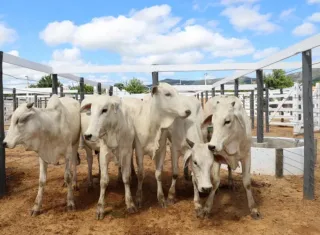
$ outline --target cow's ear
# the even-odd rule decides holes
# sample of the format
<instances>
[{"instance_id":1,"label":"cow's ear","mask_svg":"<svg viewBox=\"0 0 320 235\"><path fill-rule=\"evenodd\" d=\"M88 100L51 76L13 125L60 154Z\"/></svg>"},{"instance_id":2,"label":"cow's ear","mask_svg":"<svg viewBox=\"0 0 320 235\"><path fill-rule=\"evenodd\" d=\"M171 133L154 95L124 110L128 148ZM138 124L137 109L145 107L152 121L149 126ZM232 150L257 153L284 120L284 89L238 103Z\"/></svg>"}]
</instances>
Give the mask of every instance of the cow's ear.
<instances>
[{"instance_id":1,"label":"cow's ear","mask_svg":"<svg viewBox=\"0 0 320 235\"><path fill-rule=\"evenodd\" d=\"M158 92L158 86L154 86L152 87L151 96L152 96Z\"/></svg>"},{"instance_id":2,"label":"cow's ear","mask_svg":"<svg viewBox=\"0 0 320 235\"><path fill-rule=\"evenodd\" d=\"M194 144L194 142L193 142L187 138L186 137L186 141L189 147L192 148L193 148Z\"/></svg>"},{"instance_id":3,"label":"cow's ear","mask_svg":"<svg viewBox=\"0 0 320 235\"><path fill-rule=\"evenodd\" d=\"M185 169L188 165L192 155L192 150L189 149L189 151L188 149L184 155L184 167Z\"/></svg>"},{"instance_id":4,"label":"cow's ear","mask_svg":"<svg viewBox=\"0 0 320 235\"><path fill-rule=\"evenodd\" d=\"M80 112L84 112L82 111L88 112L86 111L91 110L91 108L92 104L90 103L87 104L82 107L81 106Z\"/></svg>"},{"instance_id":5,"label":"cow's ear","mask_svg":"<svg viewBox=\"0 0 320 235\"><path fill-rule=\"evenodd\" d=\"M207 126L212 124L212 113L211 115L207 116L203 122L202 121L201 128L203 128Z\"/></svg>"},{"instance_id":6,"label":"cow's ear","mask_svg":"<svg viewBox=\"0 0 320 235\"><path fill-rule=\"evenodd\" d=\"M23 115L19 118L19 122L22 123L24 123L28 121L34 114L34 112L27 112L27 113Z\"/></svg>"},{"instance_id":7,"label":"cow's ear","mask_svg":"<svg viewBox=\"0 0 320 235\"><path fill-rule=\"evenodd\" d=\"M117 114L118 109L119 111L120 103L114 103L116 104L112 104L112 108L115 114L116 112Z\"/></svg>"},{"instance_id":8,"label":"cow's ear","mask_svg":"<svg viewBox=\"0 0 320 235\"><path fill-rule=\"evenodd\" d=\"M234 114L236 118L239 122L242 128L247 132L246 127L245 118L246 113L245 112L243 108L241 103L234 101L231 103L231 107L233 110ZM245 133L247 134L249 133Z\"/></svg>"}]
</instances>

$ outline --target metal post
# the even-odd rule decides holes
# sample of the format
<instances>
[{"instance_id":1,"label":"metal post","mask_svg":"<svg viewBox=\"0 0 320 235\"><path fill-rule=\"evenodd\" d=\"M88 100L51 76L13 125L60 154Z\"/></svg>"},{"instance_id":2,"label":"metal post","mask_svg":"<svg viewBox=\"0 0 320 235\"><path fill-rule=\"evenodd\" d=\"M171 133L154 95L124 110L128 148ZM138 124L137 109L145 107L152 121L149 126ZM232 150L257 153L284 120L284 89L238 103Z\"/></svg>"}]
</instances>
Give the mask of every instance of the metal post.
<instances>
[{"instance_id":1,"label":"metal post","mask_svg":"<svg viewBox=\"0 0 320 235\"><path fill-rule=\"evenodd\" d=\"M53 74L51 75L52 77L52 93L54 94L58 94L58 81L57 74Z\"/></svg>"},{"instance_id":2,"label":"metal post","mask_svg":"<svg viewBox=\"0 0 320 235\"><path fill-rule=\"evenodd\" d=\"M220 87L220 95L224 95L224 84L221 84Z\"/></svg>"},{"instance_id":3,"label":"metal post","mask_svg":"<svg viewBox=\"0 0 320 235\"><path fill-rule=\"evenodd\" d=\"M212 88L212 97L216 96L215 95L215 88Z\"/></svg>"},{"instance_id":4,"label":"metal post","mask_svg":"<svg viewBox=\"0 0 320 235\"><path fill-rule=\"evenodd\" d=\"M204 98L203 92L201 92L201 102L202 108L204 106L203 102L203 98Z\"/></svg>"},{"instance_id":5,"label":"metal post","mask_svg":"<svg viewBox=\"0 0 320 235\"><path fill-rule=\"evenodd\" d=\"M60 89L60 97L64 97L63 90L63 86L61 84Z\"/></svg>"},{"instance_id":6,"label":"metal post","mask_svg":"<svg viewBox=\"0 0 320 235\"><path fill-rule=\"evenodd\" d=\"M280 93L282 96L283 93L283 88L280 88ZM284 122L284 118L281 118L281 122ZM284 112L281 111L280 114L283 115L284 115ZM283 98L284 97L281 97L280 103L283 99Z\"/></svg>"},{"instance_id":7,"label":"metal post","mask_svg":"<svg viewBox=\"0 0 320 235\"><path fill-rule=\"evenodd\" d=\"M252 129L254 129L254 125L255 127L254 122L254 91L251 91L250 98L250 109L251 125Z\"/></svg>"},{"instance_id":8,"label":"metal post","mask_svg":"<svg viewBox=\"0 0 320 235\"><path fill-rule=\"evenodd\" d=\"M263 118L263 71L261 70L256 70L257 91L257 142L259 143L263 143L264 136L263 131L264 131Z\"/></svg>"},{"instance_id":9,"label":"metal post","mask_svg":"<svg viewBox=\"0 0 320 235\"><path fill-rule=\"evenodd\" d=\"M16 92L16 88L13 88L13 111L15 111L17 107L17 103Z\"/></svg>"},{"instance_id":10,"label":"metal post","mask_svg":"<svg viewBox=\"0 0 320 235\"><path fill-rule=\"evenodd\" d=\"M37 94L35 94L34 97L34 103L35 107L38 107L38 103Z\"/></svg>"},{"instance_id":11,"label":"metal post","mask_svg":"<svg viewBox=\"0 0 320 235\"><path fill-rule=\"evenodd\" d=\"M75 98L78 102L78 96L79 96L77 92L75 95Z\"/></svg>"},{"instance_id":12,"label":"metal post","mask_svg":"<svg viewBox=\"0 0 320 235\"><path fill-rule=\"evenodd\" d=\"M113 86L110 86L109 89L109 96L112 96L113 94Z\"/></svg>"},{"instance_id":13,"label":"metal post","mask_svg":"<svg viewBox=\"0 0 320 235\"><path fill-rule=\"evenodd\" d=\"M84 78L82 77L80 77L80 83L79 81L80 85L79 88L80 86L80 104L84 99Z\"/></svg>"},{"instance_id":14,"label":"metal post","mask_svg":"<svg viewBox=\"0 0 320 235\"><path fill-rule=\"evenodd\" d=\"M152 84L153 86L157 86L159 83L159 79L158 72L152 72Z\"/></svg>"},{"instance_id":15,"label":"metal post","mask_svg":"<svg viewBox=\"0 0 320 235\"><path fill-rule=\"evenodd\" d=\"M97 90L99 95L101 95L102 91L101 93L102 90L101 89L101 85L100 81L97 85Z\"/></svg>"},{"instance_id":16,"label":"metal post","mask_svg":"<svg viewBox=\"0 0 320 235\"><path fill-rule=\"evenodd\" d=\"M235 79L234 88L234 94L237 98L239 95L239 79L237 79L239 78Z\"/></svg>"},{"instance_id":17,"label":"metal post","mask_svg":"<svg viewBox=\"0 0 320 235\"><path fill-rule=\"evenodd\" d=\"M47 97L45 97L45 109L47 106Z\"/></svg>"},{"instance_id":18,"label":"metal post","mask_svg":"<svg viewBox=\"0 0 320 235\"><path fill-rule=\"evenodd\" d=\"M5 195L6 191L6 177L5 158L5 149L2 143L5 137L4 128L4 108L3 89L3 53L4 52L0 51L0 112L1 110L0 117L0 196L1 196Z\"/></svg>"},{"instance_id":19,"label":"metal post","mask_svg":"<svg viewBox=\"0 0 320 235\"><path fill-rule=\"evenodd\" d=\"M268 133L270 132L269 117L269 89L267 84L266 83L265 90L265 112L266 132Z\"/></svg>"},{"instance_id":20,"label":"metal post","mask_svg":"<svg viewBox=\"0 0 320 235\"><path fill-rule=\"evenodd\" d=\"M313 109L312 84L312 58L311 49L306 51L302 52L302 70L303 80L302 78L303 84L303 111L304 133L304 182L303 191L304 199L313 200L314 198L314 168L315 164L314 133Z\"/></svg>"},{"instance_id":21,"label":"metal post","mask_svg":"<svg viewBox=\"0 0 320 235\"><path fill-rule=\"evenodd\" d=\"M205 100L207 103L208 99L208 91L205 91Z\"/></svg>"},{"instance_id":22,"label":"metal post","mask_svg":"<svg viewBox=\"0 0 320 235\"><path fill-rule=\"evenodd\" d=\"M199 94L198 92L196 96L198 100L200 99Z\"/></svg>"}]
</instances>

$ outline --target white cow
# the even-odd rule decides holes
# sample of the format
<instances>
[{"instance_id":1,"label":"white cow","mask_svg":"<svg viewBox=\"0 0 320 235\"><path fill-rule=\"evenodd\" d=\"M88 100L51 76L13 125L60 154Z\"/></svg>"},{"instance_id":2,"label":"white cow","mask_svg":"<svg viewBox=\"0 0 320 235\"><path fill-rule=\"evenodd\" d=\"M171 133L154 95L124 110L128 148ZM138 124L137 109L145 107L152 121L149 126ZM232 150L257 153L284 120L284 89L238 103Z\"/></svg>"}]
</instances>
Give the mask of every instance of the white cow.
<instances>
[{"instance_id":1,"label":"white cow","mask_svg":"<svg viewBox=\"0 0 320 235\"><path fill-rule=\"evenodd\" d=\"M158 148L163 145L166 149L166 140L165 135L161 135L163 129L169 128L177 117L186 118L192 113L177 92L172 86L166 83L160 83L159 85L152 88L151 94L143 98L142 107L139 113L135 118L134 126L136 135L135 142L135 146L138 170L138 186L136 198L137 206L142 207L142 187L144 176L143 161L144 155L148 155L155 160L156 169L155 174L157 182L157 194L160 205L165 206L166 204L162 189L161 173L162 171L164 158L160 156L161 149Z\"/></svg>"},{"instance_id":2,"label":"white cow","mask_svg":"<svg viewBox=\"0 0 320 235\"><path fill-rule=\"evenodd\" d=\"M176 197L176 190L175 186L179 171L178 170L178 156L185 154L189 147L186 141L187 138L195 142L200 143L204 143L206 139L207 132L205 128L201 129L201 125L203 121L204 117L204 113L199 100L193 96L188 96L180 95L181 100L191 112L191 115L186 118L176 118L170 127L162 132L162 138L168 138L171 143L171 152L172 174L172 181L171 186L169 190L168 197L168 204L174 204ZM166 153L166 141L162 141L161 144L159 154L160 162L163 163ZM158 188L158 198L163 198L163 192L162 188ZM185 179L188 176L185 171ZM166 207L166 204L161 205Z\"/></svg>"},{"instance_id":3,"label":"white cow","mask_svg":"<svg viewBox=\"0 0 320 235\"><path fill-rule=\"evenodd\" d=\"M203 144L199 143L194 144L192 141L188 140L187 141L191 148L190 153L185 155L185 165L190 163L193 175L194 195L195 208L199 217L203 217L207 216L211 213L214 196L217 189L220 183L220 167L221 163L228 164L234 171L238 166L238 162L241 161L242 170L243 184L246 191L249 209L253 218L258 219L261 217L252 195L250 170L251 162L251 126L250 119L242 106L240 99L234 96L223 96L219 97L214 97L211 101L213 114L207 117L205 122L212 122L213 126L213 134L210 143ZM200 205L199 192L211 192L204 207ZM213 187L210 179L211 171L213 172Z\"/></svg>"},{"instance_id":4,"label":"white cow","mask_svg":"<svg viewBox=\"0 0 320 235\"><path fill-rule=\"evenodd\" d=\"M37 196L31 214L33 216L39 215L42 202L44 187L46 183L47 173L47 165L57 163L62 154L65 158L65 165L66 163L64 178L68 188L67 199L67 206L68 210L74 210L75 206L73 194L73 186L76 187L76 172L77 152L79 144L80 130L80 106L78 102L71 98L65 97L59 99L57 95L53 95L48 102L47 108L41 109L33 107L33 103L23 104L18 107L13 113L10 126L7 135L2 144L8 148L13 148L21 144L28 150L37 152L39 157L40 167L39 187ZM73 179L70 169L71 162L74 168L74 172Z\"/></svg>"},{"instance_id":5,"label":"white cow","mask_svg":"<svg viewBox=\"0 0 320 235\"><path fill-rule=\"evenodd\" d=\"M93 188L92 165L93 163L93 152L92 154L93 150L97 156L98 154L99 156L100 147L99 141L89 141L84 138L83 141L83 146L86 152L88 167L88 191L91 191ZM84 135L86 130L88 129L90 121L91 112L89 109L85 111L87 112L81 112L81 134ZM81 108L85 106L94 100L92 97L95 97L95 99L99 96L95 94L94 96L91 96L84 99L81 103ZM122 183L121 166L119 166L118 177L118 181ZM136 175L133 166L133 161L131 167L132 168L131 177L136 178ZM100 175L100 163L99 165L99 177ZM130 98L126 98L126 100L132 99ZM99 162L99 157L98 155L98 160Z\"/></svg>"},{"instance_id":6,"label":"white cow","mask_svg":"<svg viewBox=\"0 0 320 235\"><path fill-rule=\"evenodd\" d=\"M131 161L133 156L133 146L135 134L133 117L139 109L134 108L127 103L132 104L132 97L128 102L125 97L122 101L119 97L104 95L92 97L88 103L82 106L81 111L86 111L91 110L91 115L89 124L84 136L86 140L96 142L94 141L99 141L100 150L99 159L101 172L100 179L100 195L97 208L97 219L103 219L104 215L105 193L106 188L109 182L108 168L108 164L113 158L116 163L120 163L123 181L125 188L125 200L128 212L132 213L136 211L136 207L132 199L130 188ZM135 105L139 107L140 99L134 99Z\"/></svg>"}]
</instances>

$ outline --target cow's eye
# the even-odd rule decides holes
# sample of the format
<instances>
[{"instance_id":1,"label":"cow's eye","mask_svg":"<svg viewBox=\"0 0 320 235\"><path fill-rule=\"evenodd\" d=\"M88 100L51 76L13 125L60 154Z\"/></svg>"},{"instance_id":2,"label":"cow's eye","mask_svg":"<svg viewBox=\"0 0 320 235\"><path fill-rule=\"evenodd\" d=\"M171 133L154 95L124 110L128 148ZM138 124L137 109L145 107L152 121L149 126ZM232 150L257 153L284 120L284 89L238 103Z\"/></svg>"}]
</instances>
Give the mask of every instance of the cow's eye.
<instances>
[{"instance_id":1,"label":"cow's eye","mask_svg":"<svg viewBox=\"0 0 320 235\"><path fill-rule=\"evenodd\" d=\"M16 126L19 122L19 119L16 120Z\"/></svg>"},{"instance_id":2,"label":"cow's eye","mask_svg":"<svg viewBox=\"0 0 320 235\"><path fill-rule=\"evenodd\" d=\"M226 120L224 123L224 125L230 124L232 122L230 120Z\"/></svg>"},{"instance_id":3,"label":"cow's eye","mask_svg":"<svg viewBox=\"0 0 320 235\"><path fill-rule=\"evenodd\" d=\"M101 113L102 113L102 114L107 112L109 110L107 109L103 109Z\"/></svg>"},{"instance_id":4,"label":"cow's eye","mask_svg":"<svg viewBox=\"0 0 320 235\"><path fill-rule=\"evenodd\" d=\"M167 96L167 97L171 96L171 93L166 93L165 96Z\"/></svg>"},{"instance_id":5,"label":"cow's eye","mask_svg":"<svg viewBox=\"0 0 320 235\"><path fill-rule=\"evenodd\" d=\"M194 165L198 166L196 165L198 165L196 161L193 161Z\"/></svg>"}]
</instances>

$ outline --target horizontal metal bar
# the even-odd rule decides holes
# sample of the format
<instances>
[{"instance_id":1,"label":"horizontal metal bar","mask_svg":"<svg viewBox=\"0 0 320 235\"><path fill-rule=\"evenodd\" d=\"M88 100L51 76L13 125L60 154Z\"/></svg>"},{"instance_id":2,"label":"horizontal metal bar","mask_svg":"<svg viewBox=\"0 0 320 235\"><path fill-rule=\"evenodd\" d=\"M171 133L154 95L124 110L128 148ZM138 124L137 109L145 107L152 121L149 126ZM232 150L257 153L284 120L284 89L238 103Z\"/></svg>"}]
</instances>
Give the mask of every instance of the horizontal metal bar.
<instances>
[{"instance_id":1,"label":"horizontal metal bar","mask_svg":"<svg viewBox=\"0 0 320 235\"><path fill-rule=\"evenodd\" d=\"M50 74L52 73L52 68L46 65L45 65L38 63L33 62L16 56L7 53L3 53L3 62L14 65L26 68L33 70Z\"/></svg>"}]
</instances>

